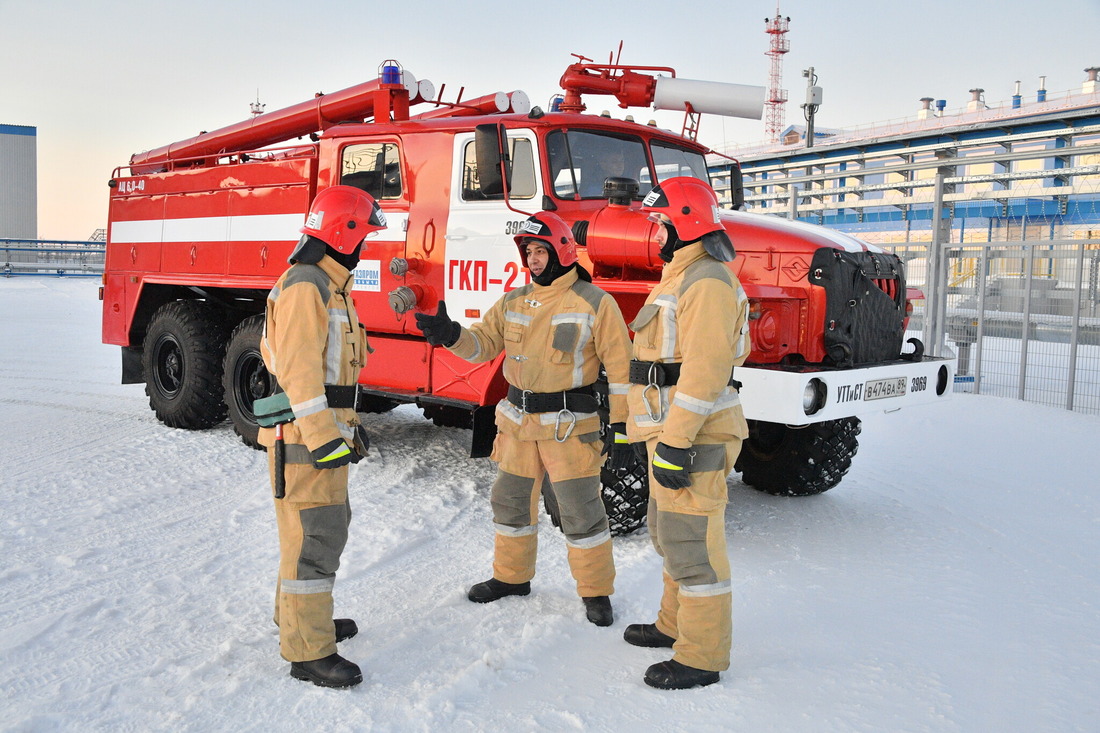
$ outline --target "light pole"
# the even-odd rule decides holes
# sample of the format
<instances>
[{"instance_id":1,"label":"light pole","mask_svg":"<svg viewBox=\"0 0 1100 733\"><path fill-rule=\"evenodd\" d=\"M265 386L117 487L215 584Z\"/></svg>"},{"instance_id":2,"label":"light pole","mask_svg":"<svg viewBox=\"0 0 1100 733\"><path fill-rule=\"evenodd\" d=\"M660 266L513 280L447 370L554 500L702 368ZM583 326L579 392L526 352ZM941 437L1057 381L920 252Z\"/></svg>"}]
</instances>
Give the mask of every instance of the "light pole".
<instances>
[{"instance_id":1,"label":"light pole","mask_svg":"<svg viewBox=\"0 0 1100 733\"><path fill-rule=\"evenodd\" d=\"M814 142L814 117L822 101L822 88L816 85L817 79L814 68L812 66L802 72L802 76L807 79L806 102L801 106L807 123L806 142L806 147L812 147Z\"/></svg>"}]
</instances>

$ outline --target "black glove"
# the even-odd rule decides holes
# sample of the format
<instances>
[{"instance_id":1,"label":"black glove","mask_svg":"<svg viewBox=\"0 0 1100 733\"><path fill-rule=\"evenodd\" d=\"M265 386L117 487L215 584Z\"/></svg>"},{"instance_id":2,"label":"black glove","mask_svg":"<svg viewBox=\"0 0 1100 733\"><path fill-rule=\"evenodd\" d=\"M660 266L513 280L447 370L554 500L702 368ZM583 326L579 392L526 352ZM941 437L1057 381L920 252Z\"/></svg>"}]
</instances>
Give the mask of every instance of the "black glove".
<instances>
[{"instance_id":1,"label":"black glove","mask_svg":"<svg viewBox=\"0 0 1100 733\"><path fill-rule=\"evenodd\" d=\"M605 433L603 453L609 456L604 465L612 471L620 471L630 468L635 463L634 452L626 436L626 425L622 422L609 424Z\"/></svg>"},{"instance_id":2,"label":"black glove","mask_svg":"<svg viewBox=\"0 0 1100 733\"><path fill-rule=\"evenodd\" d=\"M337 438L310 452L313 466L318 469L334 469L352 462L358 457L355 451L343 438Z\"/></svg>"},{"instance_id":3,"label":"black glove","mask_svg":"<svg viewBox=\"0 0 1100 733\"><path fill-rule=\"evenodd\" d=\"M687 488L692 482L687 468L689 460L688 449L674 448L658 441L652 460L652 473L658 483L667 488L675 490Z\"/></svg>"},{"instance_id":4,"label":"black glove","mask_svg":"<svg viewBox=\"0 0 1100 733\"><path fill-rule=\"evenodd\" d=\"M630 444L637 459L640 463L644 465L648 464L648 460L647 445L645 441L639 441Z\"/></svg>"},{"instance_id":5,"label":"black glove","mask_svg":"<svg viewBox=\"0 0 1100 733\"><path fill-rule=\"evenodd\" d=\"M458 323L451 320L447 315L445 302L441 300L438 304L437 315L431 315L420 313L415 314L416 325L423 333L428 342L432 345L449 347L456 343L461 333L461 327Z\"/></svg>"}]
</instances>

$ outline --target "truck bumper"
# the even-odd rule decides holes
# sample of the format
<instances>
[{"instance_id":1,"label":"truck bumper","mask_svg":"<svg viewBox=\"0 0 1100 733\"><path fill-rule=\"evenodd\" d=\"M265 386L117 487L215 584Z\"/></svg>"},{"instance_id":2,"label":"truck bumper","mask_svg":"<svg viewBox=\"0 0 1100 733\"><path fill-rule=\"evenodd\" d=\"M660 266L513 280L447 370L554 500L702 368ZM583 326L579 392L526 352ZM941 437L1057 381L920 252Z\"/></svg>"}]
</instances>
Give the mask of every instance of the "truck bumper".
<instances>
[{"instance_id":1,"label":"truck bumper","mask_svg":"<svg viewBox=\"0 0 1100 733\"><path fill-rule=\"evenodd\" d=\"M790 425L802 425L881 411L891 411L905 407L943 401L950 396L957 367L955 358L924 357L921 361L901 361L849 369L827 369L813 366L795 367L736 367L734 377L742 383L741 401L746 418Z\"/></svg>"}]
</instances>

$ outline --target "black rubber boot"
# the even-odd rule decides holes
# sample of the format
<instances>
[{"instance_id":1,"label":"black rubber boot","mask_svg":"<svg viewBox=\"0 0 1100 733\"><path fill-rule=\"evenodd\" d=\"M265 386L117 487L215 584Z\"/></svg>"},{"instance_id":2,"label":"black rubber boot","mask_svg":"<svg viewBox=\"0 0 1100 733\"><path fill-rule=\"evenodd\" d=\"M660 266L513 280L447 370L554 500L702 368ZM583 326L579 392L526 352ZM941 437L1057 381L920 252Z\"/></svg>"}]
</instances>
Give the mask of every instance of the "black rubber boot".
<instances>
[{"instance_id":1,"label":"black rubber boot","mask_svg":"<svg viewBox=\"0 0 1100 733\"><path fill-rule=\"evenodd\" d=\"M598 626L604 627L612 625L614 621L612 607L608 596L598 596L596 597L586 597L582 598L586 611L587 620Z\"/></svg>"},{"instance_id":2,"label":"black rubber boot","mask_svg":"<svg viewBox=\"0 0 1100 733\"><path fill-rule=\"evenodd\" d=\"M469 600L479 603L486 603L495 601L507 596L527 596L530 592L530 582L515 584L506 583L493 578L487 581L476 584L469 589L468 594Z\"/></svg>"},{"instance_id":3,"label":"black rubber boot","mask_svg":"<svg viewBox=\"0 0 1100 733\"><path fill-rule=\"evenodd\" d=\"M718 682L720 676L718 672L703 670L684 665L674 660L670 660L652 665L647 670L644 677L645 684L660 689L686 689L701 686L705 686Z\"/></svg>"},{"instance_id":4,"label":"black rubber boot","mask_svg":"<svg viewBox=\"0 0 1100 733\"><path fill-rule=\"evenodd\" d=\"M357 625L355 621L351 619L334 619L335 635L335 641L338 643L353 637L357 635L358 631Z\"/></svg>"},{"instance_id":5,"label":"black rubber boot","mask_svg":"<svg viewBox=\"0 0 1100 733\"><path fill-rule=\"evenodd\" d=\"M362 682L362 674L359 666L341 657L336 652L326 657L316 660L291 663L290 675L296 679L309 681L318 686L334 688L345 688L354 686Z\"/></svg>"},{"instance_id":6,"label":"black rubber boot","mask_svg":"<svg viewBox=\"0 0 1100 733\"><path fill-rule=\"evenodd\" d=\"M626 629L623 636L624 640L630 644L641 647L661 648L672 648L675 642L674 638L659 631L655 624L631 624Z\"/></svg>"}]
</instances>

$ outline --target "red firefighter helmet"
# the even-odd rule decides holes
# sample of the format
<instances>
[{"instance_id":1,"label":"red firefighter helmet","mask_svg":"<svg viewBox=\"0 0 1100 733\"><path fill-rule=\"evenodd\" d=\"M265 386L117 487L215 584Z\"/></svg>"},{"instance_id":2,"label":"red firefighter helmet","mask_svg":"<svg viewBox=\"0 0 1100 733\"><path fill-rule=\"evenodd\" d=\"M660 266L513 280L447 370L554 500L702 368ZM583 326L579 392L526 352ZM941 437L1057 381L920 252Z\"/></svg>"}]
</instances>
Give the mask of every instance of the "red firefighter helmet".
<instances>
[{"instance_id":1,"label":"red firefighter helmet","mask_svg":"<svg viewBox=\"0 0 1100 733\"><path fill-rule=\"evenodd\" d=\"M731 261L734 257L734 249L720 220L718 199L712 188L700 179L687 176L681 176L668 179L657 184L643 200L642 210L662 215L669 220L683 242L692 242L702 239L705 251L720 261Z\"/></svg>"},{"instance_id":2,"label":"red firefighter helmet","mask_svg":"<svg viewBox=\"0 0 1100 733\"><path fill-rule=\"evenodd\" d=\"M514 237L523 266L527 267L526 239L536 239L544 242L553 249L561 266L568 267L578 261L575 242L571 229L560 217L553 213L544 211L536 213L523 222L520 227L520 233Z\"/></svg>"},{"instance_id":3,"label":"red firefighter helmet","mask_svg":"<svg viewBox=\"0 0 1100 733\"><path fill-rule=\"evenodd\" d=\"M318 192L311 206L305 225L300 229L301 233L317 238L341 254L348 254L355 250L367 235L386 227L385 217L374 198L362 189L344 185L335 185Z\"/></svg>"}]
</instances>

